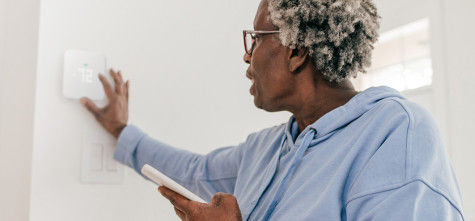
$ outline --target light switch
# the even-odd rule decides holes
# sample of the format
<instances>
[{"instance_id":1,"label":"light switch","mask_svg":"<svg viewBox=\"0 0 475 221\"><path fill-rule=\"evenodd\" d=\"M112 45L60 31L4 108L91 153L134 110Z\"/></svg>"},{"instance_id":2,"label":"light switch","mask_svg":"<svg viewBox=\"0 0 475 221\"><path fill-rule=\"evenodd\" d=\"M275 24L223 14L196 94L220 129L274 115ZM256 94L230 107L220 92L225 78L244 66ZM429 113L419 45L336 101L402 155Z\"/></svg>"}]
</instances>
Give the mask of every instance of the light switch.
<instances>
[{"instance_id":1,"label":"light switch","mask_svg":"<svg viewBox=\"0 0 475 221\"><path fill-rule=\"evenodd\" d=\"M83 147L81 163L80 181L85 184L122 184L124 177L124 170L123 166L116 162L113 158L116 142L115 138L102 129L98 130L85 130L83 136Z\"/></svg>"},{"instance_id":2,"label":"light switch","mask_svg":"<svg viewBox=\"0 0 475 221\"><path fill-rule=\"evenodd\" d=\"M109 171L117 171L117 163L113 158L114 150L114 146L112 145L110 145L106 147L105 152L106 153L104 157L105 167L106 170Z\"/></svg>"},{"instance_id":3,"label":"light switch","mask_svg":"<svg viewBox=\"0 0 475 221\"><path fill-rule=\"evenodd\" d=\"M100 171L102 170L103 160L103 155L104 149L102 144L94 143L92 143L90 148L89 159L89 169L95 171Z\"/></svg>"}]
</instances>

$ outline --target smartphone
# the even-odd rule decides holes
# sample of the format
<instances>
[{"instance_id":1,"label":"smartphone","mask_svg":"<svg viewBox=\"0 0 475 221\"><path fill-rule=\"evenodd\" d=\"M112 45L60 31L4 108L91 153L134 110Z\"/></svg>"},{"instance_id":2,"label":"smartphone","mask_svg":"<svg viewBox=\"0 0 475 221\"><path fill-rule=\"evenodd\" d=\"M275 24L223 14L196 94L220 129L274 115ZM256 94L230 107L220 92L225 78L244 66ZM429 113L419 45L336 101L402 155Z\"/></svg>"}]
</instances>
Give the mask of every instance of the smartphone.
<instances>
[{"instance_id":1,"label":"smartphone","mask_svg":"<svg viewBox=\"0 0 475 221\"><path fill-rule=\"evenodd\" d=\"M162 185L180 194L190 200L199 202L204 203L208 203L202 199L184 187L177 183L173 180L162 173L151 166L147 164L146 164L142 167L141 171L143 175L144 175L160 186Z\"/></svg>"}]
</instances>

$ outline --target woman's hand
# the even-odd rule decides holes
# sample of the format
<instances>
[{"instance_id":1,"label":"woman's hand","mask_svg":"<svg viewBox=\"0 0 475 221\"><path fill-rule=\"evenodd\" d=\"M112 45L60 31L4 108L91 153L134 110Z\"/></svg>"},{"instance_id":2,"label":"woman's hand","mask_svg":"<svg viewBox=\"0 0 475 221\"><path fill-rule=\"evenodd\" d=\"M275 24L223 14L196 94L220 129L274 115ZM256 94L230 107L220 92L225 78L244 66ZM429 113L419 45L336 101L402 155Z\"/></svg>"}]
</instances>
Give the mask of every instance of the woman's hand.
<instances>
[{"instance_id":1,"label":"woman's hand","mask_svg":"<svg viewBox=\"0 0 475 221\"><path fill-rule=\"evenodd\" d=\"M110 74L114 80L115 84L115 88L114 90L107 80L103 75L99 74L99 78L102 84L109 103L108 105L101 109L96 106L90 99L85 97L81 98L81 102L95 117L98 122L110 133L115 137L118 138L122 130L127 126L128 118L128 103L129 85L129 81L124 82L121 74L119 70L117 73L110 69Z\"/></svg>"},{"instance_id":2,"label":"woman's hand","mask_svg":"<svg viewBox=\"0 0 475 221\"><path fill-rule=\"evenodd\" d=\"M179 194L161 185L158 189L160 193L170 201L173 205L176 213L180 218L181 220L188 221L205 221L209 220L232 221L242 221L241 213L236 199L232 194L219 193L215 194L212 200L211 204L202 203L194 201L191 201Z\"/></svg>"}]
</instances>

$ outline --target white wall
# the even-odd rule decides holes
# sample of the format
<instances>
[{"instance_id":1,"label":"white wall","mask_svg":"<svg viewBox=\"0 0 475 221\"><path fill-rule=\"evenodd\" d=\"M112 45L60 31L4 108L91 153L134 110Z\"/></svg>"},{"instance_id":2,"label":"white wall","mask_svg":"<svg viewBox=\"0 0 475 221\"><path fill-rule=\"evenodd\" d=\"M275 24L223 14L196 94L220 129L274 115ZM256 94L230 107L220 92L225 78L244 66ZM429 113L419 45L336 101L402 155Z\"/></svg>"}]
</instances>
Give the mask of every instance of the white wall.
<instances>
[{"instance_id":1,"label":"white wall","mask_svg":"<svg viewBox=\"0 0 475 221\"><path fill-rule=\"evenodd\" d=\"M119 68L132 80L130 104L131 112L131 122L141 127L151 135L165 142L197 152L204 153L221 146L236 144L244 140L249 133L287 120L288 114L284 113L268 114L255 108L249 90L250 83L245 76L246 66L242 60L243 53L242 28L252 28L252 23L259 1L208 0L198 1L167 1L85 0L81 1L67 0L45 0L41 3L35 121L30 220L177 220L170 204L162 198L154 186L137 175L131 170L126 170L124 183L120 185L89 185L79 183L81 141L85 131L100 132L101 128L77 101L67 100L61 96L61 77L64 51L69 48L103 52L107 54L113 67Z\"/></svg>"},{"instance_id":2,"label":"white wall","mask_svg":"<svg viewBox=\"0 0 475 221\"><path fill-rule=\"evenodd\" d=\"M33 120L36 71L38 24L38 12L39 0L0 0L0 184L0 220L28 220L31 166L31 154L33 139Z\"/></svg>"},{"instance_id":3,"label":"white wall","mask_svg":"<svg viewBox=\"0 0 475 221\"><path fill-rule=\"evenodd\" d=\"M467 220L475 220L475 179L474 174L475 162L474 158L475 154L474 136L475 130L475 58L474 54L475 50L475 12L475 1L471 0L443 0L443 10L442 15L444 18L445 58L446 64L448 95L448 106L450 140L449 140L452 151L452 159L462 188L463 194L465 211L467 215Z\"/></svg>"},{"instance_id":4,"label":"white wall","mask_svg":"<svg viewBox=\"0 0 475 221\"><path fill-rule=\"evenodd\" d=\"M475 65L473 53L475 49L474 37L475 17L475 1L471 0L420 0L416 1L410 0L393 1L389 0L376 0L380 12L382 16L382 31L386 30L426 17L430 18L431 24L431 50L434 72L434 80L433 85L430 89L408 94L432 108L431 111L441 128L462 190L466 219L471 220L475 218L475 179L473 175L475 148L473 144L473 134L475 130L475 102L473 102L475 95Z\"/></svg>"},{"instance_id":5,"label":"white wall","mask_svg":"<svg viewBox=\"0 0 475 221\"><path fill-rule=\"evenodd\" d=\"M430 86L403 92L406 97L418 103L428 110L432 114L439 126L446 142L449 138L447 122L447 92L446 74L444 66L444 40L442 37L444 28L442 22L443 18L440 14L441 10L441 4L432 0L417 0L419 1L405 0L394 1L390 0L374 0L377 4L378 10L382 18L380 31L383 33L388 31L425 18L429 18L430 40L430 47L433 70L433 82ZM450 154L450 146L448 149Z\"/></svg>"}]
</instances>

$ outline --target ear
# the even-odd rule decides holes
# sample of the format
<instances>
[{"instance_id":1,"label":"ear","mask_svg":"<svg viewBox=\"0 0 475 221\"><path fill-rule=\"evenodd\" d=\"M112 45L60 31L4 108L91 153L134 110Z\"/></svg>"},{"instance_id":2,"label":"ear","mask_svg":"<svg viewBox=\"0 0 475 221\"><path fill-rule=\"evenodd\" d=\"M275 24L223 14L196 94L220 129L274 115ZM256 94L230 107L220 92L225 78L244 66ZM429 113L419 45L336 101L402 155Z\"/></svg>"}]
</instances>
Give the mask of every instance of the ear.
<instances>
[{"instance_id":1,"label":"ear","mask_svg":"<svg viewBox=\"0 0 475 221\"><path fill-rule=\"evenodd\" d=\"M309 57L309 53L307 48L298 48L294 49L289 49L289 71L293 73L296 72L297 72L304 66L306 62L308 57Z\"/></svg>"}]
</instances>

